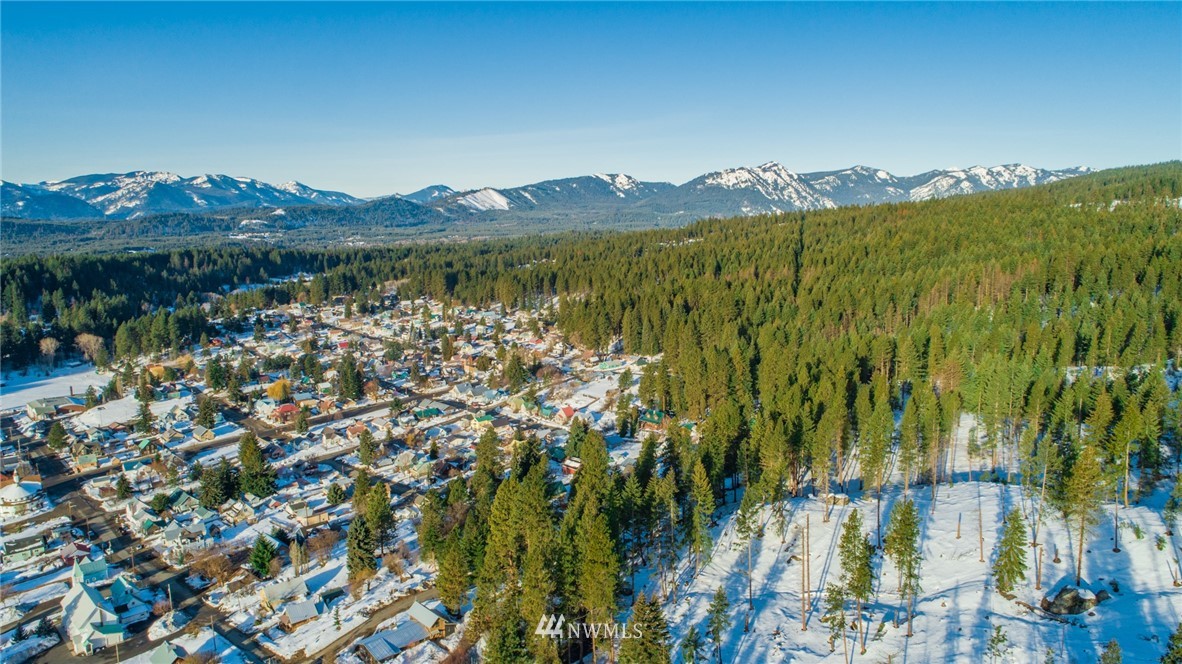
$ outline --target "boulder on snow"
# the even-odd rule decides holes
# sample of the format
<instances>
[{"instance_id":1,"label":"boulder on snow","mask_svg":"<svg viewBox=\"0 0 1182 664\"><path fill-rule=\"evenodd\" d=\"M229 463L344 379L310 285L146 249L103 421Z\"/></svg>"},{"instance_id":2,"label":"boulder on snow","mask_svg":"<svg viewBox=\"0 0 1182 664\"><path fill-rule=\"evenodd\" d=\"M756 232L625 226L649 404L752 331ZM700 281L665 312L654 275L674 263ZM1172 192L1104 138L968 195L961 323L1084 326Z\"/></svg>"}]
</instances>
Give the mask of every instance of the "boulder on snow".
<instances>
[{"instance_id":1,"label":"boulder on snow","mask_svg":"<svg viewBox=\"0 0 1182 664\"><path fill-rule=\"evenodd\" d=\"M1087 612L1094 607L1101 601L1108 599L1109 595L1106 591L1102 591L1102 596L1093 593L1089 590L1069 585L1065 585L1053 595L1047 595L1041 601L1041 609L1056 615L1075 615Z\"/></svg>"}]
</instances>

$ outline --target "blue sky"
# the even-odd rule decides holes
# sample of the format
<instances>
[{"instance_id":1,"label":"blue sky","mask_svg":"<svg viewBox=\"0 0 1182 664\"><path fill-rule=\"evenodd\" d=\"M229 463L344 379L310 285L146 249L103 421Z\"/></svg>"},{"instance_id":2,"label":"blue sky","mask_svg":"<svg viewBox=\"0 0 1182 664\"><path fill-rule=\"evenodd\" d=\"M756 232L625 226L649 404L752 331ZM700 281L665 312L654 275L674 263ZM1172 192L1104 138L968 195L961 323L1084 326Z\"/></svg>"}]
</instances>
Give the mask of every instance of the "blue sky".
<instances>
[{"instance_id":1,"label":"blue sky","mask_svg":"<svg viewBox=\"0 0 1182 664\"><path fill-rule=\"evenodd\" d=\"M165 169L185 175L216 172L280 182L290 179L364 196L410 191L435 182L462 188L517 185L548 178L612 171L680 183L709 170L776 160L799 172L867 164L905 175L940 167L1019 162L1048 167L1083 165L1106 167L1182 157L1182 4L417 4L269 3L59 4L2 2L0 8L0 172L4 180L30 182L94 172Z\"/></svg>"}]
</instances>

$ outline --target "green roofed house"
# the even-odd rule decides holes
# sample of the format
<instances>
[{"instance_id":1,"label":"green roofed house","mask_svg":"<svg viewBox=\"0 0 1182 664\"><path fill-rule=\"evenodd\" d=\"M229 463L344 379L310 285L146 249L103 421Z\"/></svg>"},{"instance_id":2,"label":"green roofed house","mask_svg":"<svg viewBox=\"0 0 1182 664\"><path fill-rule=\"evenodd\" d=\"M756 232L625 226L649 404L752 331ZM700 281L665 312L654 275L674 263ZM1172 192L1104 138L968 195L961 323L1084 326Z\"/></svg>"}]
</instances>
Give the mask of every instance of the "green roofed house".
<instances>
[{"instance_id":1,"label":"green roofed house","mask_svg":"<svg viewBox=\"0 0 1182 664\"><path fill-rule=\"evenodd\" d=\"M166 641L150 652L148 656L148 664L172 664L186 657L184 650Z\"/></svg>"},{"instance_id":2,"label":"green roofed house","mask_svg":"<svg viewBox=\"0 0 1182 664\"><path fill-rule=\"evenodd\" d=\"M663 427L668 416L662 411L646 409L640 414L639 423L642 430L658 430Z\"/></svg>"},{"instance_id":3,"label":"green roofed house","mask_svg":"<svg viewBox=\"0 0 1182 664\"><path fill-rule=\"evenodd\" d=\"M105 582L109 577L109 567L105 558L101 554L94 559L76 558L71 573L71 579L74 584L95 584Z\"/></svg>"},{"instance_id":4,"label":"green roofed house","mask_svg":"<svg viewBox=\"0 0 1182 664\"><path fill-rule=\"evenodd\" d=\"M426 420L438 417L444 413L437 408L431 407L414 412L415 418L419 420Z\"/></svg>"}]
</instances>

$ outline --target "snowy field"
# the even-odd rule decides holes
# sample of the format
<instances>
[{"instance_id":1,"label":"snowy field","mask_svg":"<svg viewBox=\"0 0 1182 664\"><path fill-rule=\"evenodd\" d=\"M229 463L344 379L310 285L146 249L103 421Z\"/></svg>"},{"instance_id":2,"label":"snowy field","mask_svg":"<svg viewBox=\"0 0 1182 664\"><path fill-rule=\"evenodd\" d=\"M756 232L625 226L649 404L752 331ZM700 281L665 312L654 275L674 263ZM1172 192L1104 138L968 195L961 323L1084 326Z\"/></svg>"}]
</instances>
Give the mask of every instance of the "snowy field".
<instances>
[{"instance_id":1,"label":"snowy field","mask_svg":"<svg viewBox=\"0 0 1182 664\"><path fill-rule=\"evenodd\" d=\"M77 367L63 367L47 374L39 368L29 368L26 376L20 372L3 372L2 377L3 384L0 388L0 411L24 407L28 402L36 399L69 395L72 387L75 395L83 395L88 387L93 386L98 390L107 385L111 377L107 375L100 375L92 365L87 364Z\"/></svg>"},{"instance_id":2,"label":"snowy field","mask_svg":"<svg viewBox=\"0 0 1182 664\"><path fill-rule=\"evenodd\" d=\"M850 659L869 662L983 662L994 627L1001 626L1006 636L1001 662L1043 662L1049 647L1057 662L1095 662L1108 640L1117 639L1126 662L1157 662L1182 615L1182 588L1174 586L1174 575L1181 575L1178 538L1167 538L1161 511L1167 486L1120 513L1120 553L1114 553L1111 505L1106 506L1106 516L1085 541L1082 585L1094 592L1105 590L1113 596L1087 613L1056 619L1020 605L1036 606L1052 588L1074 582L1077 548L1059 514L1048 511L1038 538L1045 546L1040 590L1035 590L1035 552L1028 548L1026 581L1018 583L1013 601L1005 599L993 586L990 570L1005 513L1018 506L1030 524L1036 506L1017 485L960 481L954 485L940 484L934 504L930 484L911 488L921 519L922 572L914 617L914 636L908 639L895 568L881 553L875 557L875 595L863 610L870 623L866 631L866 654L860 654L848 629ZM823 588L840 577L837 545L841 525L853 509L860 509L865 530L876 543L875 496L854 493L850 505L833 507L827 524L819 498L788 500L789 523L782 540L768 507L759 515L766 533L752 545L753 606L750 631L743 631L747 612L746 548L736 540L733 501L720 511L713 554L696 579L690 579L693 571L682 566L676 599L665 606L676 648L691 626L706 635L707 611L714 592L721 585L726 591L734 618L723 637L722 662L791 662L842 661L842 641L831 654L829 625L823 622ZM810 526L811 596L806 609L807 632L801 629L801 585L804 526L807 518ZM904 498L900 484L884 488L882 511L884 531L892 507ZM956 478L967 478L967 458L962 447ZM978 538L978 508L981 516L984 563ZM656 579L651 579L647 590L656 590Z\"/></svg>"},{"instance_id":3,"label":"snowy field","mask_svg":"<svg viewBox=\"0 0 1182 664\"><path fill-rule=\"evenodd\" d=\"M103 428L114 424L130 422L138 418L139 404L134 395L130 395L95 407L83 413L76 418L78 425L96 428ZM161 417L175 407L183 408L192 402L192 397L183 397L176 399L150 402L149 407L154 416Z\"/></svg>"}]
</instances>

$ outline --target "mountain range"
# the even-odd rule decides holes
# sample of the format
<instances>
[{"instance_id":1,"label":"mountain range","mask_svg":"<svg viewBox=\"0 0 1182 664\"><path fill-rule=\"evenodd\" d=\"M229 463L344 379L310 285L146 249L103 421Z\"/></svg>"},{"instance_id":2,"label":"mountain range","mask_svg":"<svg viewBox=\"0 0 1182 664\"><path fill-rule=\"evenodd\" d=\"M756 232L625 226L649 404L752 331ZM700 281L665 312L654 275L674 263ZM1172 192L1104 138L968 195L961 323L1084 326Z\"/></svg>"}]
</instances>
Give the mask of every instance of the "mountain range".
<instances>
[{"instance_id":1,"label":"mountain range","mask_svg":"<svg viewBox=\"0 0 1182 664\"><path fill-rule=\"evenodd\" d=\"M542 215L642 219L677 219L784 212L890 202L914 201L978 192L1043 184L1090 172L1090 168L1042 169L1019 164L935 170L911 176L899 176L863 165L835 171L796 173L773 161L759 166L733 168L705 174L680 185L664 182L645 182L624 174L599 174L545 181L514 188L486 188L458 191L444 185L434 185L406 195L395 195L369 201L343 193L316 189L297 182L273 185L250 178L216 175L184 177L164 172L135 171L130 173L85 175L59 181L30 184L1 183L0 212L5 217L33 220L130 220L165 214L212 214L237 209L318 207L317 217L332 216L333 209L358 208L344 216L369 218L383 210L397 209L400 219L427 223L442 218L460 222L513 220ZM385 199L400 199L401 205L374 205Z\"/></svg>"}]
</instances>

